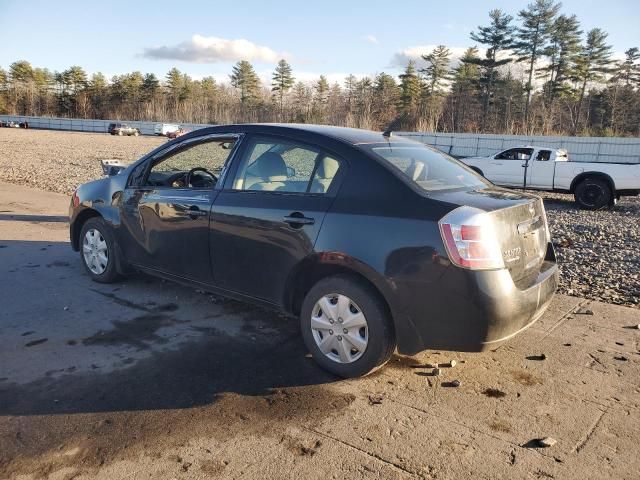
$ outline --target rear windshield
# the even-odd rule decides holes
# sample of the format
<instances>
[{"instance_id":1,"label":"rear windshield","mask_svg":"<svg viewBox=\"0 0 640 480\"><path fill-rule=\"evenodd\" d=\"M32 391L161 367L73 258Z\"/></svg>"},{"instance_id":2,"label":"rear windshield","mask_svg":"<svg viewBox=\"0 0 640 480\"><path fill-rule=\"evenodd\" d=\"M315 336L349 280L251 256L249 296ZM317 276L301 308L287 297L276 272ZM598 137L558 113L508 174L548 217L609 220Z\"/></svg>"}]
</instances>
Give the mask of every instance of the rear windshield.
<instances>
[{"instance_id":1,"label":"rear windshield","mask_svg":"<svg viewBox=\"0 0 640 480\"><path fill-rule=\"evenodd\" d=\"M416 143L417 144L379 145L368 145L368 149L377 156L395 167L409 180L426 192L431 192L458 189L468 189L488 186L490 184L480 176L453 158L439 151L428 146Z\"/></svg>"}]
</instances>

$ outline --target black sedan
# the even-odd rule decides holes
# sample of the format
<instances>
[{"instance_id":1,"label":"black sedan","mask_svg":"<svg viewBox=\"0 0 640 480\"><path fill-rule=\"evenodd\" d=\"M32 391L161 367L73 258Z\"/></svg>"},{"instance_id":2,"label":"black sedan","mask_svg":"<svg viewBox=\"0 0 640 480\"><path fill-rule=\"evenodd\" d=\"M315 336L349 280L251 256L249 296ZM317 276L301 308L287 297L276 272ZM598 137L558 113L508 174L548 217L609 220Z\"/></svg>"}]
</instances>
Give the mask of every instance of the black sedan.
<instances>
[{"instance_id":1,"label":"black sedan","mask_svg":"<svg viewBox=\"0 0 640 480\"><path fill-rule=\"evenodd\" d=\"M112 176L80 186L73 195L70 210L71 245L80 255L90 277L97 282L110 282L135 270L190 284L209 291L279 309L300 318L302 336L313 357L323 367L343 377L362 376L387 362L396 347L401 354L414 354L426 349L478 351L493 347L533 324L545 310L557 287L558 271L541 198L527 194L498 188L456 160L430 147L393 135L353 129L305 125L229 125L201 129L167 143Z\"/></svg>"}]
</instances>

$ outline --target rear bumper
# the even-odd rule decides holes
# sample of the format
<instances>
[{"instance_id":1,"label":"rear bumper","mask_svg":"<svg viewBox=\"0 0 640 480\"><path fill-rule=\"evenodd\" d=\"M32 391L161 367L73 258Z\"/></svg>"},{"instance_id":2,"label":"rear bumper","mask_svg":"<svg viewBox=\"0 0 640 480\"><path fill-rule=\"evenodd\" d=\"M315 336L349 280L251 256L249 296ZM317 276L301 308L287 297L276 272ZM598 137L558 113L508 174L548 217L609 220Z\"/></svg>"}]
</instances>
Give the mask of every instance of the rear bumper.
<instances>
[{"instance_id":1,"label":"rear bumper","mask_svg":"<svg viewBox=\"0 0 640 480\"><path fill-rule=\"evenodd\" d=\"M558 286L559 274L552 245L549 244L546 258L536 279L524 289L515 284L507 270L485 271L471 271L453 267L449 268L436 284L431 285L428 293L415 291L412 297L416 299L407 313L406 321L410 323L415 334L412 339L407 336L398 336L398 348L401 353L413 354L426 349L478 352L494 348L532 325L546 310Z\"/></svg>"}]
</instances>

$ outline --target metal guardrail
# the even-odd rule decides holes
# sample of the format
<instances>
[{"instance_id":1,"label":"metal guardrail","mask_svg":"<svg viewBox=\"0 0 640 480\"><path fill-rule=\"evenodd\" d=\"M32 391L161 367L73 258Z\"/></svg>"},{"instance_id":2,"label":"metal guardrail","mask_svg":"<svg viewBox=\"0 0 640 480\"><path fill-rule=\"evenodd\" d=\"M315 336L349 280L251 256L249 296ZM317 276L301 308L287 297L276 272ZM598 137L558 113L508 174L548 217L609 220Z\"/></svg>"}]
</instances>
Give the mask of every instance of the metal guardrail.
<instances>
[{"instance_id":1,"label":"metal guardrail","mask_svg":"<svg viewBox=\"0 0 640 480\"><path fill-rule=\"evenodd\" d=\"M76 119L49 117L20 116L8 115L0 115L0 121L17 123L28 122L30 128L43 129L72 131L87 132L106 133L110 123L125 123L133 127L138 128L142 135L154 135L154 127L159 123L177 123L187 130L194 130L211 125L173 122L159 122L116 120L80 119Z\"/></svg>"},{"instance_id":2,"label":"metal guardrail","mask_svg":"<svg viewBox=\"0 0 640 480\"><path fill-rule=\"evenodd\" d=\"M535 136L514 136L508 135L435 133L421 132L394 132L395 135L408 137L437 148L455 157L487 156L512 147L527 145L537 145L567 149L571 161L584 162L625 163L640 163L640 138L605 137ZM0 122L28 122L31 128L88 132L99 132L106 133L110 123L126 123L139 129L142 135L153 135L155 125L161 122L85 119L0 115ZM211 125L205 124L181 124L186 130L194 130Z\"/></svg>"},{"instance_id":3,"label":"metal guardrail","mask_svg":"<svg viewBox=\"0 0 640 480\"><path fill-rule=\"evenodd\" d=\"M535 145L566 149L569 153L570 160L580 162L625 163L635 164L640 162L640 139L636 138L607 137L533 136L521 136L478 134L424 133L417 132L394 132L394 134L411 138L439 149L449 154L457 157L488 156L509 148L526 145Z\"/></svg>"}]
</instances>

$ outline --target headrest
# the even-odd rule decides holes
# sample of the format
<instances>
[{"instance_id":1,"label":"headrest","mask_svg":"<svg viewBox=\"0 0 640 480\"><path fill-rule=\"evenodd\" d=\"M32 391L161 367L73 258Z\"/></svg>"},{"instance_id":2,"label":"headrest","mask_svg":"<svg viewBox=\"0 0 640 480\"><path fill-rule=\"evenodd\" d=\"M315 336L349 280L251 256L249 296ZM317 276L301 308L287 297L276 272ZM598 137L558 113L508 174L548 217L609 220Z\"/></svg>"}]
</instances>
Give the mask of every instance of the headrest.
<instances>
[{"instance_id":1,"label":"headrest","mask_svg":"<svg viewBox=\"0 0 640 480\"><path fill-rule=\"evenodd\" d=\"M320 162L317 171L317 176L321 179L332 179L335 175L339 167L339 162L331 157L324 157Z\"/></svg>"},{"instance_id":2,"label":"headrest","mask_svg":"<svg viewBox=\"0 0 640 480\"><path fill-rule=\"evenodd\" d=\"M256 160L255 165L256 165L255 172L266 182L279 182L287 180L287 167L281 155L274 152L265 152Z\"/></svg>"},{"instance_id":3,"label":"headrest","mask_svg":"<svg viewBox=\"0 0 640 480\"><path fill-rule=\"evenodd\" d=\"M422 181L426 179L427 175L427 169L426 165L422 162L413 160L411 165L407 168L406 175L408 176L414 181Z\"/></svg>"}]
</instances>

